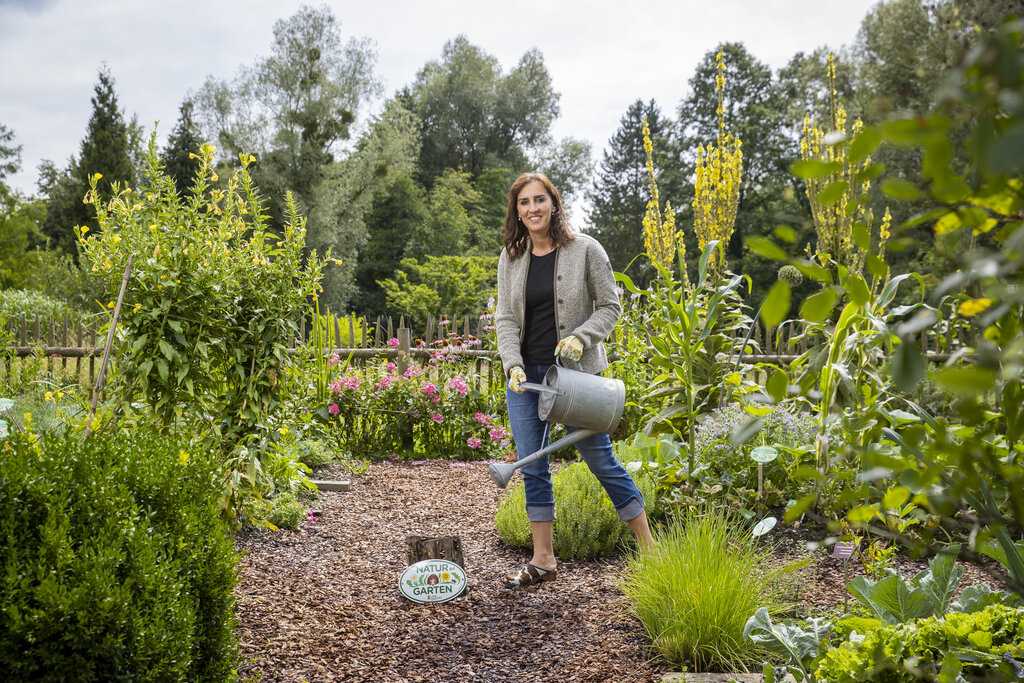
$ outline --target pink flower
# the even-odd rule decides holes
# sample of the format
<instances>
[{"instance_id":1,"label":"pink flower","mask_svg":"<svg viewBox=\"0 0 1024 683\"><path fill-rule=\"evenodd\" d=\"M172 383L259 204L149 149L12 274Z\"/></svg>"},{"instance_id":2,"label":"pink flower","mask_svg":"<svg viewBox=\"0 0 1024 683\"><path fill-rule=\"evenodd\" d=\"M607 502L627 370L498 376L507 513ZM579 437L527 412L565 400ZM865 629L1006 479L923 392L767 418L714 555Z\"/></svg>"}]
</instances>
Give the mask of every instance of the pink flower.
<instances>
[{"instance_id":1,"label":"pink flower","mask_svg":"<svg viewBox=\"0 0 1024 683\"><path fill-rule=\"evenodd\" d=\"M404 376L407 380L418 376L423 372L414 366L411 366L405 371Z\"/></svg>"},{"instance_id":2,"label":"pink flower","mask_svg":"<svg viewBox=\"0 0 1024 683\"><path fill-rule=\"evenodd\" d=\"M328 409L329 414L333 415L337 415L340 411L340 410L337 404L332 404Z\"/></svg>"},{"instance_id":3,"label":"pink flower","mask_svg":"<svg viewBox=\"0 0 1024 683\"><path fill-rule=\"evenodd\" d=\"M470 437L467 441L468 447L475 449L479 448L482 444L482 441L478 438L474 437Z\"/></svg>"},{"instance_id":4,"label":"pink flower","mask_svg":"<svg viewBox=\"0 0 1024 683\"><path fill-rule=\"evenodd\" d=\"M495 441L499 441L505 437L505 428L500 426L490 431L489 434L490 438Z\"/></svg>"},{"instance_id":5,"label":"pink flower","mask_svg":"<svg viewBox=\"0 0 1024 683\"><path fill-rule=\"evenodd\" d=\"M340 364L340 357L337 353L333 353L330 357L328 361L328 366L333 367Z\"/></svg>"},{"instance_id":6,"label":"pink flower","mask_svg":"<svg viewBox=\"0 0 1024 683\"><path fill-rule=\"evenodd\" d=\"M393 375L386 375L380 379L375 386L376 390L384 390L388 388L392 385L393 381Z\"/></svg>"},{"instance_id":7,"label":"pink flower","mask_svg":"<svg viewBox=\"0 0 1024 683\"><path fill-rule=\"evenodd\" d=\"M388 372L394 372L396 368L396 364L392 362L388 362L385 367Z\"/></svg>"},{"instance_id":8,"label":"pink flower","mask_svg":"<svg viewBox=\"0 0 1024 683\"><path fill-rule=\"evenodd\" d=\"M387 343L389 347L393 348L397 348L399 345L399 340L396 338L390 338Z\"/></svg>"},{"instance_id":9,"label":"pink flower","mask_svg":"<svg viewBox=\"0 0 1024 683\"><path fill-rule=\"evenodd\" d=\"M426 383L420 386L420 390L424 395L432 396L436 394L437 390L433 383Z\"/></svg>"},{"instance_id":10,"label":"pink flower","mask_svg":"<svg viewBox=\"0 0 1024 683\"><path fill-rule=\"evenodd\" d=\"M466 396L469 388L468 384L464 378L459 375L448 381L447 388L451 391L455 391L462 397Z\"/></svg>"},{"instance_id":11,"label":"pink flower","mask_svg":"<svg viewBox=\"0 0 1024 683\"><path fill-rule=\"evenodd\" d=\"M329 388L333 393L337 394L341 393L342 389L341 382L337 380L331 384Z\"/></svg>"},{"instance_id":12,"label":"pink flower","mask_svg":"<svg viewBox=\"0 0 1024 683\"><path fill-rule=\"evenodd\" d=\"M432 415L430 419L433 423L439 424L443 422L444 420L444 416L439 413L435 413L437 414Z\"/></svg>"},{"instance_id":13,"label":"pink flower","mask_svg":"<svg viewBox=\"0 0 1024 683\"><path fill-rule=\"evenodd\" d=\"M492 416L478 412L474 416L474 421L485 425L489 424L491 417Z\"/></svg>"},{"instance_id":14,"label":"pink flower","mask_svg":"<svg viewBox=\"0 0 1024 683\"><path fill-rule=\"evenodd\" d=\"M359 388L361 381L358 377L354 376L345 376L340 379L341 385L345 388L354 390Z\"/></svg>"}]
</instances>

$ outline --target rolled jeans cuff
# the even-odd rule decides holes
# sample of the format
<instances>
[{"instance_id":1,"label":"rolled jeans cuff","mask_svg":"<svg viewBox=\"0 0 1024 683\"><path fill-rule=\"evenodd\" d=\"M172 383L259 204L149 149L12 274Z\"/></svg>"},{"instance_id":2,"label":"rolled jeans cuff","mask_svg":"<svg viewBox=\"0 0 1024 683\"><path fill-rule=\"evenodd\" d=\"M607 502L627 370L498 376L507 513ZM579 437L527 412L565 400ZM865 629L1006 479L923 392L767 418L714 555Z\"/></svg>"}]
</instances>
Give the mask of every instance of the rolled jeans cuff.
<instances>
[{"instance_id":1,"label":"rolled jeans cuff","mask_svg":"<svg viewBox=\"0 0 1024 683\"><path fill-rule=\"evenodd\" d=\"M554 505L527 505L526 508L527 517L530 522L552 522L556 518Z\"/></svg>"},{"instance_id":2,"label":"rolled jeans cuff","mask_svg":"<svg viewBox=\"0 0 1024 683\"><path fill-rule=\"evenodd\" d=\"M622 507L616 509L620 519L627 522L637 517L645 511L645 507L643 503L640 499L633 497Z\"/></svg>"}]
</instances>

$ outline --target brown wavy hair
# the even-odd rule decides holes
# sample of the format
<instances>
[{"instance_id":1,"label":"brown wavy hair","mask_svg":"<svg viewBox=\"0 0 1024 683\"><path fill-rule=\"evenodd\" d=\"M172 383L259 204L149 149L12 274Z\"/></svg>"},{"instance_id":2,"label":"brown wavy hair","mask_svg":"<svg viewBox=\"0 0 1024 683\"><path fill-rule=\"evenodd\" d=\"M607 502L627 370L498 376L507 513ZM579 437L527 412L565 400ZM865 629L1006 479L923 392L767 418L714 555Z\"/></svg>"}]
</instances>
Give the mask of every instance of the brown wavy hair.
<instances>
[{"instance_id":1,"label":"brown wavy hair","mask_svg":"<svg viewBox=\"0 0 1024 683\"><path fill-rule=\"evenodd\" d=\"M519 220L517 208L518 196L524 186L534 181L541 182L552 201L552 213L549 234L555 246L559 247L574 239L568 224L560 195L547 176L539 172L528 172L522 174L515 180L510 188L503 235L503 241L509 260L515 260L526 252L529 233L528 227Z\"/></svg>"}]
</instances>

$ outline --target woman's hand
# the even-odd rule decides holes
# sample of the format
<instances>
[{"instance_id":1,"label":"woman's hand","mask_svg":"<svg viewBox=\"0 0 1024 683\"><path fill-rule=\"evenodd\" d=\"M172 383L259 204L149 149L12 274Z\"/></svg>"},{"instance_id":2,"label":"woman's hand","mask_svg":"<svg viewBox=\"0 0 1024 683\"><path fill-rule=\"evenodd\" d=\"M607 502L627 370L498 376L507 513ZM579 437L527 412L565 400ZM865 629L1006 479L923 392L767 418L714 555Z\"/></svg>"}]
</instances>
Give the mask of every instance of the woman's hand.
<instances>
[{"instance_id":1,"label":"woman's hand","mask_svg":"<svg viewBox=\"0 0 1024 683\"><path fill-rule=\"evenodd\" d=\"M578 361L581 359L583 350L583 343L579 338L574 335L570 335L558 342L555 351L555 355L563 357L573 361Z\"/></svg>"},{"instance_id":2,"label":"woman's hand","mask_svg":"<svg viewBox=\"0 0 1024 683\"><path fill-rule=\"evenodd\" d=\"M521 394L526 390L521 387L521 383L527 380L525 372L521 367L515 366L509 371L508 389L517 394Z\"/></svg>"}]
</instances>

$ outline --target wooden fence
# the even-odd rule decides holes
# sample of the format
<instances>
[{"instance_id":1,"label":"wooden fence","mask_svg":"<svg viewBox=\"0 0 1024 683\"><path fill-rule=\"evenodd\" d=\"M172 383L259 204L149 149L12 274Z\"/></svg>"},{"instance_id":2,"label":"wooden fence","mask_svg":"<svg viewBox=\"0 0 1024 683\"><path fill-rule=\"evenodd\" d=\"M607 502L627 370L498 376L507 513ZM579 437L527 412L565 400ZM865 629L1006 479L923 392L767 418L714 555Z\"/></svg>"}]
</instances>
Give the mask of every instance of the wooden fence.
<instances>
[{"instance_id":1,"label":"wooden fence","mask_svg":"<svg viewBox=\"0 0 1024 683\"><path fill-rule=\"evenodd\" d=\"M348 318L333 318L329 336L321 323L319 339L346 340L345 346L331 344L332 351L345 358L361 361L379 358L411 358L423 364L447 342L483 340L490 334L489 320L466 317L461 319L441 315L429 318L420 330L411 329L404 318L379 317L374 321ZM94 382L106 339L98 325L83 320L23 315L8 319L7 332L12 336L14 355L18 357L41 356L50 373L69 372ZM818 340L809 340L796 325L797 321L787 321L776 329L768 329L756 324L751 336L756 352L743 354L743 360L748 363L763 362L785 364L794 360ZM920 344L930 362L945 362L958 348L975 345L977 331L960 321L919 334ZM291 354L309 353L314 336L311 322L304 318L299 325L298 334L291 342ZM459 352L472 359L477 373L490 372L490 362L496 354L483 348L483 343ZM737 338L729 355L734 360L745 339ZM12 370L5 356L3 371L5 376Z\"/></svg>"}]
</instances>

